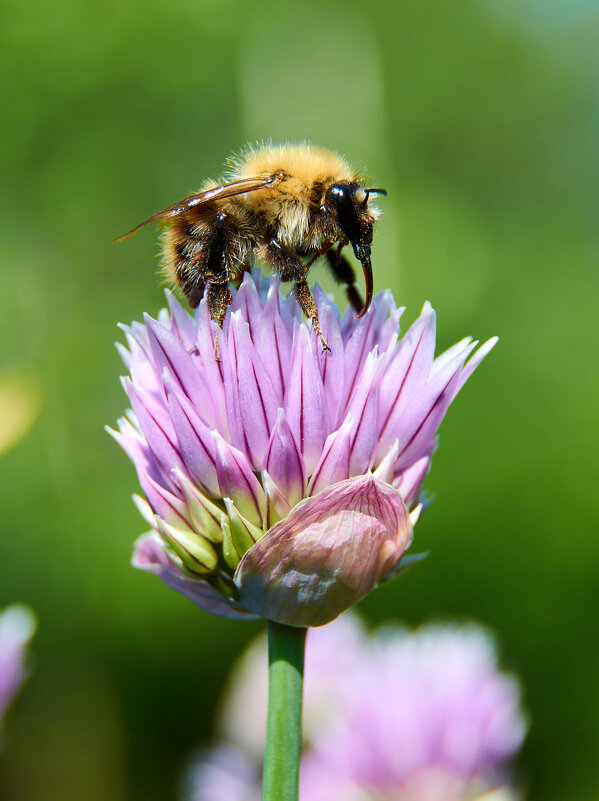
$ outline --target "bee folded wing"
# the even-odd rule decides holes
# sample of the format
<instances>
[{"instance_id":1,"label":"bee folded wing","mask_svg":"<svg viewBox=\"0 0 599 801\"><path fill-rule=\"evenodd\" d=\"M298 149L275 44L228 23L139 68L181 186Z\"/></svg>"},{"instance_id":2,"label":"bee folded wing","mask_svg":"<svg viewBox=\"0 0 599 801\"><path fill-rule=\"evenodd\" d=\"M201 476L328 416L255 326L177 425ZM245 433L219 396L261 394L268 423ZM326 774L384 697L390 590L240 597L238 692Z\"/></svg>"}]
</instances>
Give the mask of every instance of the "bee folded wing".
<instances>
[{"instance_id":1,"label":"bee folded wing","mask_svg":"<svg viewBox=\"0 0 599 801\"><path fill-rule=\"evenodd\" d=\"M222 184L192 195L158 212L137 225L129 231L115 239L112 243L119 243L134 235L139 229L152 222L158 222L178 215L190 208L200 205L258 190L281 179L281 173L274 173L261 176L244 178L228 183Z\"/></svg>"}]
</instances>

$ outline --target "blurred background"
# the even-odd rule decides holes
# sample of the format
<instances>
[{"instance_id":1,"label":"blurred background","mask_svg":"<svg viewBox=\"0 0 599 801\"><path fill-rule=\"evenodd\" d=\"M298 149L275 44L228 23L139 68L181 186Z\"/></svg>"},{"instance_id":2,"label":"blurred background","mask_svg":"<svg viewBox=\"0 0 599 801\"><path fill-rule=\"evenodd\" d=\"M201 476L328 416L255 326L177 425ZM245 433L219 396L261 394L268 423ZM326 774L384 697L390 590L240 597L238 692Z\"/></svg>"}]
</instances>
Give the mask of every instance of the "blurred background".
<instances>
[{"instance_id":1,"label":"blurred background","mask_svg":"<svg viewBox=\"0 0 599 801\"><path fill-rule=\"evenodd\" d=\"M338 150L388 191L373 253L376 288L391 287L406 311L404 329L428 298L437 309L439 350L468 334L484 339L498 333L501 341L450 409L426 486L437 498L417 527L415 548L433 552L423 564L360 604L370 622L476 618L499 632L504 664L521 675L532 726L518 768L530 801L599 799L599 593L597 369L599 134L599 5L591 0L457 0L451 4L383 0L278 4L257 0L63 1L3 0L0 48L2 108L0 226L0 378L26 393L18 407L31 410L20 439L0 459L0 607L18 600L34 607L40 623L34 644L35 672L8 717L6 747L0 758L0 797L12 801L154 801L178 798L180 777L194 747L210 742L213 715L230 663L261 626L214 619L129 564L133 540L145 527L129 497L138 488L133 466L104 431L127 406L118 379L123 370L112 341L121 338L115 324L156 313L165 300L157 275L157 237L151 226L119 247L110 240L220 172L224 158L248 141L305 139ZM332 289L324 270L313 268L312 276Z\"/></svg>"}]
</instances>

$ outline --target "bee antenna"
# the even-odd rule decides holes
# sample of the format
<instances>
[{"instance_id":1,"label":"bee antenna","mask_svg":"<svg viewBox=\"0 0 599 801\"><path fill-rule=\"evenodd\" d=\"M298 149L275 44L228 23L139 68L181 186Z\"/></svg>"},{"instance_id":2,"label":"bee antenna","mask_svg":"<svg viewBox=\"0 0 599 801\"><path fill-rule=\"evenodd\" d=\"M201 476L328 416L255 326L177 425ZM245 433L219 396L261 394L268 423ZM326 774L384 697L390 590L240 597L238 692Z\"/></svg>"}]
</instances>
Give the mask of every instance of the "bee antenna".
<instances>
[{"instance_id":1,"label":"bee antenna","mask_svg":"<svg viewBox=\"0 0 599 801\"><path fill-rule=\"evenodd\" d=\"M362 204L363 208L367 205L369 198L369 194L378 194L387 195L387 190L380 188L369 188L364 190L366 196Z\"/></svg>"}]
</instances>

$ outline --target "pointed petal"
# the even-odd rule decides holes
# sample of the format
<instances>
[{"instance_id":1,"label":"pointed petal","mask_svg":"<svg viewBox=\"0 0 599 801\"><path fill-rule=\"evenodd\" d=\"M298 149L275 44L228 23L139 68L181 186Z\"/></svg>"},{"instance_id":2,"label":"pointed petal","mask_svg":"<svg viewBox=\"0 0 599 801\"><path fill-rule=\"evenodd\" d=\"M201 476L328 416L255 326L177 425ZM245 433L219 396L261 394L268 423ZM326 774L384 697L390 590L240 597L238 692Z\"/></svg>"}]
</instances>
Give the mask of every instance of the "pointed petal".
<instances>
[{"instance_id":1,"label":"pointed petal","mask_svg":"<svg viewBox=\"0 0 599 801\"><path fill-rule=\"evenodd\" d=\"M221 496L225 498L231 498L241 513L255 525L261 528L266 505L266 501L263 490L252 470L248 461L242 452L227 443L217 431L212 431L216 446L217 462L216 466Z\"/></svg>"},{"instance_id":2,"label":"pointed petal","mask_svg":"<svg viewBox=\"0 0 599 801\"><path fill-rule=\"evenodd\" d=\"M197 605L207 611L217 615L235 619L249 620L256 617L241 605L225 595L219 592L203 580L191 579L184 574L167 554L155 534L145 534L136 541L132 562L133 566L156 575L168 586L184 595Z\"/></svg>"},{"instance_id":3,"label":"pointed petal","mask_svg":"<svg viewBox=\"0 0 599 801\"><path fill-rule=\"evenodd\" d=\"M378 309L380 296L388 296L388 299L383 297L383 300L387 300L388 316L381 321L376 337L377 344L381 353L385 353L394 349L397 343L399 332L401 317L406 307L396 307L392 295L388 290L376 296L373 302Z\"/></svg>"},{"instance_id":4,"label":"pointed petal","mask_svg":"<svg viewBox=\"0 0 599 801\"><path fill-rule=\"evenodd\" d=\"M206 418L206 422L221 432L227 439L230 435L226 410L223 376L224 375L222 361L217 361L215 357L215 337L218 331L220 350L224 342L224 334L210 318L207 302L204 298L197 309L196 314L197 335L196 340L196 354L194 358L194 363L203 380L211 401L209 407L214 415L214 420Z\"/></svg>"},{"instance_id":5,"label":"pointed petal","mask_svg":"<svg viewBox=\"0 0 599 801\"><path fill-rule=\"evenodd\" d=\"M156 520L160 534L177 555L186 569L194 574L202 574L211 572L217 567L218 559L215 550L207 540L187 526L173 526L156 515Z\"/></svg>"},{"instance_id":6,"label":"pointed petal","mask_svg":"<svg viewBox=\"0 0 599 801\"><path fill-rule=\"evenodd\" d=\"M278 292L272 291L268 296L259 326L253 332L253 340L267 370L276 394L278 405L282 406L291 365L292 341L289 327L285 323L281 315Z\"/></svg>"},{"instance_id":7,"label":"pointed petal","mask_svg":"<svg viewBox=\"0 0 599 801\"><path fill-rule=\"evenodd\" d=\"M219 484L217 476L216 463L217 459L215 443L211 431L197 415L194 407L171 379L170 375L166 373L164 379L167 394L168 404L178 443L179 452L187 469L196 482L215 498L219 493Z\"/></svg>"},{"instance_id":8,"label":"pointed petal","mask_svg":"<svg viewBox=\"0 0 599 801\"><path fill-rule=\"evenodd\" d=\"M436 323L435 313L427 302L420 316L413 324L399 343L394 353L390 356L384 376L381 382L379 416L380 428L378 457L391 446L394 439L398 438L398 421L407 405L407 398L413 398L415 392L425 384L430 374L434 355Z\"/></svg>"},{"instance_id":9,"label":"pointed petal","mask_svg":"<svg viewBox=\"0 0 599 801\"><path fill-rule=\"evenodd\" d=\"M487 342L462 366L464 362L478 343L471 342L433 373L429 381L421 391L418 404L416 397L404 412L401 419L402 433L400 440L401 449L396 469L402 470L431 451L434 437L453 399L477 366L493 347L497 341L496 337Z\"/></svg>"},{"instance_id":10,"label":"pointed petal","mask_svg":"<svg viewBox=\"0 0 599 801\"><path fill-rule=\"evenodd\" d=\"M412 530L408 513L399 492L392 487L379 481L370 474L346 480L298 504L285 519L269 530L244 557L236 571L235 578L242 604L261 616L294 626L318 626L329 622L372 590L382 578L393 569L412 540Z\"/></svg>"},{"instance_id":11,"label":"pointed petal","mask_svg":"<svg viewBox=\"0 0 599 801\"><path fill-rule=\"evenodd\" d=\"M211 501L179 470L173 470L174 476L180 488L194 528L211 542L218 543L222 541L221 521L224 511Z\"/></svg>"},{"instance_id":12,"label":"pointed petal","mask_svg":"<svg viewBox=\"0 0 599 801\"><path fill-rule=\"evenodd\" d=\"M338 311L331 303L329 299L319 287L315 287L314 293L317 305L320 322L325 339L330 347L330 351L321 351L319 355L319 361L329 419L332 427L336 429L341 423L345 416L342 412L343 396L343 389L345 381L345 350L338 317Z\"/></svg>"},{"instance_id":13,"label":"pointed petal","mask_svg":"<svg viewBox=\"0 0 599 801\"><path fill-rule=\"evenodd\" d=\"M402 472L392 483L401 493L408 508L417 501L420 493L421 486L430 468L431 458L430 454L419 459Z\"/></svg>"},{"instance_id":14,"label":"pointed petal","mask_svg":"<svg viewBox=\"0 0 599 801\"><path fill-rule=\"evenodd\" d=\"M202 375L196 368L196 361L176 334L158 323L147 315L145 317L153 357L158 371L162 376L165 368L193 405L201 414L205 415L204 422L210 424L214 419L214 413L211 407L211 398Z\"/></svg>"},{"instance_id":15,"label":"pointed petal","mask_svg":"<svg viewBox=\"0 0 599 801\"><path fill-rule=\"evenodd\" d=\"M380 480L388 483L392 483L395 473L395 466L399 453L399 441L396 439L391 447L384 456L377 467L373 471L373 475Z\"/></svg>"},{"instance_id":16,"label":"pointed petal","mask_svg":"<svg viewBox=\"0 0 599 801\"><path fill-rule=\"evenodd\" d=\"M175 432L170 417L166 411L147 397L141 398L129 378L124 378L123 384L140 429L144 436L156 462L170 484L169 474L172 467L184 467L178 447Z\"/></svg>"},{"instance_id":17,"label":"pointed petal","mask_svg":"<svg viewBox=\"0 0 599 801\"><path fill-rule=\"evenodd\" d=\"M379 386L385 361L385 357L379 359L376 347L368 357L361 375L348 406L348 413L352 415L356 422L351 445L349 476L362 474L370 469L374 461L375 450L378 444L378 426Z\"/></svg>"},{"instance_id":18,"label":"pointed petal","mask_svg":"<svg viewBox=\"0 0 599 801\"><path fill-rule=\"evenodd\" d=\"M495 346L499 340L498 336L494 336L481 345L480 347L467 362L462 372L462 379L460 385L460 389L482 361Z\"/></svg>"},{"instance_id":19,"label":"pointed petal","mask_svg":"<svg viewBox=\"0 0 599 801\"><path fill-rule=\"evenodd\" d=\"M241 317L247 322L251 339L255 342L254 336L261 325L261 320L263 309L262 302L258 293L254 280L250 274L246 273L241 285L237 291L232 308L233 313L240 312Z\"/></svg>"},{"instance_id":20,"label":"pointed petal","mask_svg":"<svg viewBox=\"0 0 599 801\"><path fill-rule=\"evenodd\" d=\"M184 346L188 351L194 347L196 343L196 328L194 320L190 315L183 307L171 291L166 288L165 293L170 313L170 327L173 334L181 340Z\"/></svg>"},{"instance_id":21,"label":"pointed petal","mask_svg":"<svg viewBox=\"0 0 599 801\"><path fill-rule=\"evenodd\" d=\"M351 447L355 426L355 422L351 414L348 414L342 426L336 431L329 435L325 443L321 457L314 471L308 487L308 495L313 496L332 485L349 478Z\"/></svg>"},{"instance_id":22,"label":"pointed petal","mask_svg":"<svg viewBox=\"0 0 599 801\"><path fill-rule=\"evenodd\" d=\"M232 541L236 551L241 557L264 535L262 529L255 526L240 514L235 505L229 498L225 498L224 501L227 511Z\"/></svg>"},{"instance_id":23,"label":"pointed petal","mask_svg":"<svg viewBox=\"0 0 599 801\"><path fill-rule=\"evenodd\" d=\"M174 525L179 525L184 526L188 524L187 509L183 501L178 497L167 489L162 486L149 475L143 471L138 471L139 480L147 500L155 514L165 520Z\"/></svg>"},{"instance_id":24,"label":"pointed petal","mask_svg":"<svg viewBox=\"0 0 599 801\"><path fill-rule=\"evenodd\" d=\"M340 414L345 417L347 405L357 383L366 359L372 348L372 330L374 322L374 309L372 308L362 317L355 320L352 326L350 335L345 344L345 379L343 389L340 393L341 397Z\"/></svg>"},{"instance_id":25,"label":"pointed petal","mask_svg":"<svg viewBox=\"0 0 599 801\"><path fill-rule=\"evenodd\" d=\"M401 447L396 470L404 470L415 461L432 452L434 445L434 437L452 401L476 368L499 340L496 336L483 344L464 365L465 360L479 343L469 343L449 359L444 359L445 354L441 355L442 363L441 367L435 370L429 381L422 389L419 396L419 403L414 399L403 412L401 419L400 437Z\"/></svg>"},{"instance_id":26,"label":"pointed petal","mask_svg":"<svg viewBox=\"0 0 599 801\"><path fill-rule=\"evenodd\" d=\"M267 471L277 485L290 506L295 506L304 496L306 477L306 470L305 463L287 420L283 409L279 409L275 425L271 434L263 462L263 469Z\"/></svg>"},{"instance_id":27,"label":"pointed petal","mask_svg":"<svg viewBox=\"0 0 599 801\"><path fill-rule=\"evenodd\" d=\"M243 319L239 311L231 315L228 339L229 356L227 363L232 368L225 384L230 429L233 435L233 443L242 450L247 450L247 454L254 470L260 470L272 430L276 422L279 403L269 375L262 362L250 337L250 327Z\"/></svg>"},{"instance_id":28,"label":"pointed petal","mask_svg":"<svg viewBox=\"0 0 599 801\"><path fill-rule=\"evenodd\" d=\"M329 430L329 425L324 398L324 390L321 375L312 348L317 346L312 340L307 326L301 326L294 344L293 363L284 406L288 422L305 461L308 475L312 472L319 458Z\"/></svg>"},{"instance_id":29,"label":"pointed petal","mask_svg":"<svg viewBox=\"0 0 599 801\"><path fill-rule=\"evenodd\" d=\"M142 437L129 420L122 417L119 421L119 433L107 427L108 433L117 441L129 456L135 467L142 488L153 511L168 520L175 519L186 519L186 507L174 493L175 487L172 481L158 466L150 449Z\"/></svg>"},{"instance_id":30,"label":"pointed petal","mask_svg":"<svg viewBox=\"0 0 599 801\"><path fill-rule=\"evenodd\" d=\"M132 497L134 503L140 514L149 525L155 528L156 526L156 518L152 509L146 499L137 494L133 494Z\"/></svg>"},{"instance_id":31,"label":"pointed petal","mask_svg":"<svg viewBox=\"0 0 599 801\"><path fill-rule=\"evenodd\" d=\"M287 516L291 510L291 506L267 470L262 470L262 481L267 501L265 525L267 529Z\"/></svg>"}]
</instances>

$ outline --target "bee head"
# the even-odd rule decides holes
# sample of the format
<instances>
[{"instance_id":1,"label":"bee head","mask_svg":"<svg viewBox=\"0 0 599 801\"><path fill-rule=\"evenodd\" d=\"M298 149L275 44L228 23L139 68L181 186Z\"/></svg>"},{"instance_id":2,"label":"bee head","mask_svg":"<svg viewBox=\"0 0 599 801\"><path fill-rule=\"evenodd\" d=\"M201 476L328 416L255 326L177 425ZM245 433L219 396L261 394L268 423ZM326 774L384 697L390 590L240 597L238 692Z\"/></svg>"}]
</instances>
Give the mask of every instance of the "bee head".
<instances>
[{"instance_id":1,"label":"bee head","mask_svg":"<svg viewBox=\"0 0 599 801\"><path fill-rule=\"evenodd\" d=\"M356 182L343 181L331 185L326 192L325 203L335 217L340 230L352 247L356 258L361 262L364 274L366 287L366 300L360 316L365 313L371 303L373 287L372 268L370 259L373 234L374 216L369 212L368 203L370 194L387 194L384 189L365 188Z\"/></svg>"}]
</instances>

